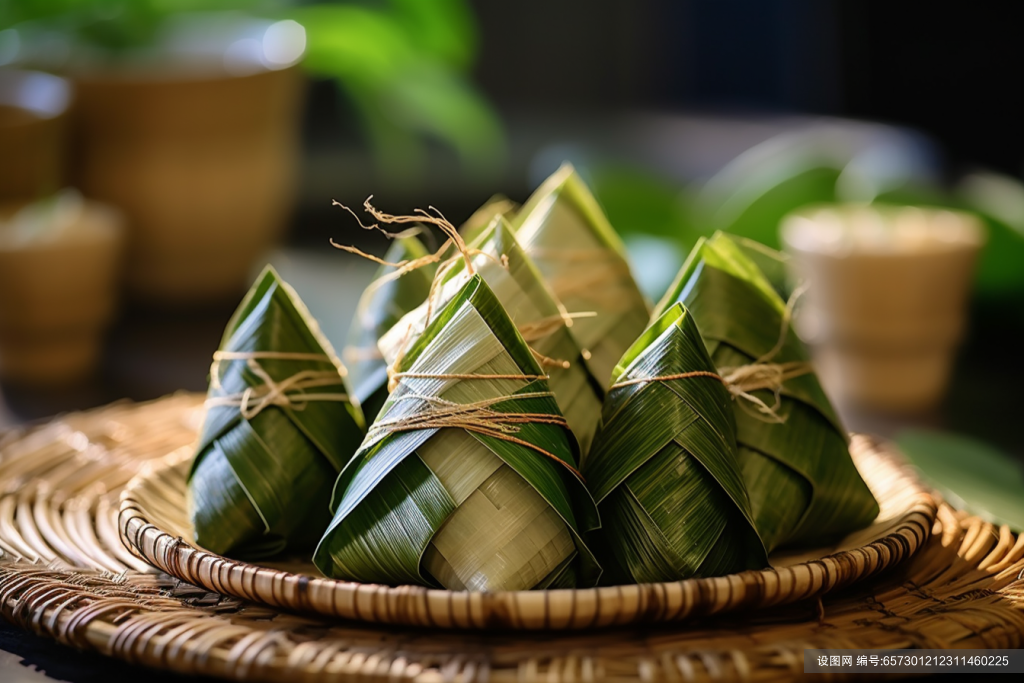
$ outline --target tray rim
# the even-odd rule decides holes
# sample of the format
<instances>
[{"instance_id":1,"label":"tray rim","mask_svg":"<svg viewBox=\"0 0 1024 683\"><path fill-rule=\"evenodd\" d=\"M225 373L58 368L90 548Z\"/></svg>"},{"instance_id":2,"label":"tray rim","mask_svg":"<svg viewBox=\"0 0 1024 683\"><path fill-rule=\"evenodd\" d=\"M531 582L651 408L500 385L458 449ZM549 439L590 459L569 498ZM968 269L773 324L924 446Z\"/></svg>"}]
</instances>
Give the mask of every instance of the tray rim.
<instances>
[{"instance_id":1,"label":"tray rim","mask_svg":"<svg viewBox=\"0 0 1024 683\"><path fill-rule=\"evenodd\" d=\"M907 486L912 503L898 515L887 534L865 545L791 565L707 578L694 578L671 582L575 589L489 592L452 591L427 587L368 584L304 575L231 559L206 551L150 522L135 493L149 478L164 470L180 466L179 460L165 461L161 467L145 467L121 492L118 520L119 535L126 548L142 561L182 581L233 597L299 613L369 623L432 628L482 630L575 630L650 623L679 623L697 617L749 609L779 606L814 598L863 581L892 568L914 555L930 537L939 504L887 442L862 435L853 435L865 453L859 457L876 458Z\"/></svg>"}]
</instances>

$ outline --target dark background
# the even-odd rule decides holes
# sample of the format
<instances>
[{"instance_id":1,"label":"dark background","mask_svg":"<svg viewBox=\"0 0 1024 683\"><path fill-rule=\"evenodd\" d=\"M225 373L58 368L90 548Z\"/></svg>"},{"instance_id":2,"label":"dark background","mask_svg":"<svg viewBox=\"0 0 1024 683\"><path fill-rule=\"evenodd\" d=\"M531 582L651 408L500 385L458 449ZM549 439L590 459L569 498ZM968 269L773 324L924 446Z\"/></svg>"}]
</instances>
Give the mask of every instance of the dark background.
<instances>
[{"instance_id":1,"label":"dark background","mask_svg":"<svg viewBox=\"0 0 1024 683\"><path fill-rule=\"evenodd\" d=\"M810 113L869 119L913 126L934 137L946 149L952 167L984 165L1018 177L1024 169L1024 85L1020 30L1014 3L989 0L956 3L871 0L632 0L520 0L514 3L473 1L483 38L476 72L481 86L504 111L526 106L585 108L592 111L629 108Z\"/></svg>"},{"instance_id":2,"label":"dark background","mask_svg":"<svg viewBox=\"0 0 1024 683\"><path fill-rule=\"evenodd\" d=\"M397 201L396 210L410 210L423 203L446 207L446 215L458 223L496 191L522 201L534 187L526 169L539 140L575 136L599 140L621 123L620 118L633 112L774 119L791 115L838 117L890 123L914 129L928 136L939 152L938 177L950 180L980 167L1019 177L1024 173L1024 61L1013 3L984 0L966 3L865 0L525 0L510 2L470 0L477 19L479 42L474 78L506 123L511 149L505 173L490 179L466 178L452 169L452 159L439 149L429 170L433 180L412 193L391 192L389 176L375 173L369 157L357 174L329 173L351 159L351 149L365 148L357 121L343 95L329 81L311 82L305 124L307 167L291 232L291 242L318 247L338 231L340 221L325 197L359 203L369 193Z\"/></svg>"}]
</instances>

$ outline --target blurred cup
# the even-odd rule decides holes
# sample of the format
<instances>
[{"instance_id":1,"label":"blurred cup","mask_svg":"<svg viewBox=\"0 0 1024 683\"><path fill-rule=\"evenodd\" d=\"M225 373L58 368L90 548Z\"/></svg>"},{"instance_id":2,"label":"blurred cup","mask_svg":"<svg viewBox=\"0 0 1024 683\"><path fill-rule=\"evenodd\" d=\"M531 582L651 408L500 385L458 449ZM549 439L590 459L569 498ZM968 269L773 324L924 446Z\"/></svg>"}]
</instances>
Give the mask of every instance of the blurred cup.
<instances>
[{"instance_id":1,"label":"blurred cup","mask_svg":"<svg viewBox=\"0 0 1024 683\"><path fill-rule=\"evenodd\" d=\"M965 328L967 301L977 256L986 236L979 220L970 214L935 208L851 204L808 207L788 215L781 224L781 235L796 277L808 284L797 321L799 333L812 346L818 372L827 391L838 401L884 412L918 412L933 407L945 394L955 353Z\"/></svg>"},{"instance_id":2,"label":"blurred cup","mask_svg":"<svg viewBox=\"0 0 1024 683\"><path fill-rule=\"evenodd\" d=\"M213 300L233 299L246 289L250 270L285 228L296 173L302 81L297 67L236 75L218 71L215 64L207 70L167 76L111 73L77 76L75 180L86 194L123 209L129 221L128 259L125 276L127 288L134 297L155 303L190 305Z\"/></svg>"},{"instance_id":3,"label":"blurred cup","mask_svg":"<svg viewBox=\"0 0 1024 683\"><path fill-rule=\"evenodd\" d=\"M60 187L63 174L63 146L66 117L71 99L71 88L67 80L45 73L2 68L0 72L0 200L33 200Z\"/></svg>"},{"instance_id":4,"label":"blurred cup","mask_svg":"<svg viewBox=\"0 0 1024 683\"><path fill-rule=\"evenodd\" d=\"M55 385L71 383L91 373L99 361L104 333L115 311L117 285L124 232L121 214L108 206L83 199L76 193L66 191L36 204L0 205L0 375L3 379L26 385Z\"/></svg>"}]
</instances>

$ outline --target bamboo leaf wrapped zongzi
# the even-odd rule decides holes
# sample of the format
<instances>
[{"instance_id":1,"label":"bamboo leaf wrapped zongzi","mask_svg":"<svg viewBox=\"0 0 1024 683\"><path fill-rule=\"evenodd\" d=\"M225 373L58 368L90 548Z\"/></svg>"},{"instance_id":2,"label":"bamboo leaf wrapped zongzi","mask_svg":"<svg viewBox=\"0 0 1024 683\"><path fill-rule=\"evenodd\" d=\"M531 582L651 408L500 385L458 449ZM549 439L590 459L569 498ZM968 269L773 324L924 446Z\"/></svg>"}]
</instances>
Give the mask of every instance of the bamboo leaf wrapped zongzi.
<instances>
[{"instance_id":1,"label":"bamboo leaf wrapped zongzi","mask_svg":"<svg viewBox=\"0 0 1024 683\"><path fill-rule=\"evenodd\" d=\"M682 301L697 323L718 372L727 377L742 396L734 401L739 459L750 498L757 530L769 551L782 545L806 545L830 540L867 525L878 515L878 506L850 458L847 435L811 367L808 351L792 331L788 307L752 260L727 236L720 233L696 245L676 280L657 308L656 315Z\"/></svg>"},{"instance_id":2,"label":"bamboo leaf wrapped zongzi","mask_svg":"<svg viewBox=\"0 0 1024 683\"><path fill-rule=\"evenodd\" d=\"M457 294L474 274L480 275L502 305L549 376L548 383L561 410L578 441L584 457L588 451L599 419L604 392L600 382L590 374L579 345L568 329L573 322L554 298L536 267L518 244L506 220L498 216L467 250L467 254L456 257L442 268L431 299L408 314L381 339L379 346L386 361L390 363L425 330L432 315Z\"/></svg>"},{"instance_id":3,"label":"bamboo leaf wrapped zongzi","mask_svg":"<svg viewBox=\"0 0 1024 683\"><path fill-rule=\"evenodd\" d=\"M603 524L596 545L610 583L639 583L680 580L694 576L712 576L766 566L765 550L753 526L749 502L736 457L735 424L729 394L713 366L690 314L678 303L664 312L624 355L612 376L613 384L604 405L601 427L583 472L598 505Z\"/></svg>"},{"instance_id":4,"label":"bamboo leaf wrapped zongzi","mask_svg":"<svg viewBox=\"0 0 1024 683\"><path fill-rule=\"evenodd\" d=\"M575 319L571 332L589 357L588 361L593 373L605 387L617 362L649 323L649 309L632 275L625 257L625 248L595 199L571 165L566 164L544 182L517 213L514 224L519 243L536 264L557 298L570 313L589 313L594 315Z\"/></svg>"},{"instance_id":5,"label":"bamboo leaf wrapped zongzi","mask_svg":"<svg viewBox=\"0 0 1024 683\"><path fill-rule=\"evenodd\" d=\"M349 399L343 367L297 295L268 267L255 283L229 323L212 365L206 415L189 475L189 508L198 544L216 553L250 557L267 556L288 549L311 548L330 521L331 483L356 450L366 428L360 408Z\"/></svg>"},{"instance_id":6,"label":"bamboo leaf wrapped zongzi","mask_svg":"<svg viewBox=\"0 0 1024 683\"><path fill-rule=\"evenodd\" d=\"M595 584L601 571L580 536L598 525L595 506L576 470L576 446L542 372L516 328L480 276L476 275L448 302L404 354L392 374L396 385L360 448L336 481L333 503L335 515L313 558L319 569L328 576L366 582L439 585L450 589L509 590Z\"/></svg>"}]
</instances>

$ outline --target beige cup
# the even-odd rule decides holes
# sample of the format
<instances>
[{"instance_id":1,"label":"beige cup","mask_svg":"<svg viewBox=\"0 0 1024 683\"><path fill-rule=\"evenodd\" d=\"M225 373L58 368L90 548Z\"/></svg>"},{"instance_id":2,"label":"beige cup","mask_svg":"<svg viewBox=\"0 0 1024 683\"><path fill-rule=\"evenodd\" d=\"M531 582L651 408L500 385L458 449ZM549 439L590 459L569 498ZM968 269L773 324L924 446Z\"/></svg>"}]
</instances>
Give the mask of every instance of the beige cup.
<instances>
[{"instance_id":1,"label":"beige cup","mask_svg":"<svg viewBox=\"0 0 1024 683\"><path fill-rule=\"evenodd\" d=\"M943 209L865 205L813 206L789 215L781 225L782 238L797 277L808 283L797 322L800 333L813 347L819 374L826 389L836 400L882 411L911 412L931 408L942 398L949 379L954 354L965 327L967 301L978 251L984 242L984 230L972 215Z\"/></svg>"},{"instance_id":2,"label":"beige cup","mask_svg":"<svg viewBox=\"0 0 1024 683\"><path fill-rule=\"evenodd\" d=\"M126 284L133 297L162 303L187 304L238 297L245 290L252 267L284 229L291 203L298 152L299 120L303 82L298 67L239 75L205 71L195 76L140 77L134 74L79 76L77 83L75 178L83 193L122 208L129 220Z\"/></svg>"},{"instance_id":3,"label":"beige cup","mask_svg":"<svg viewBox=\"0 0 1024 683\"><path fill-rule=\"evenodd\" d=\"M25 384L57 384L71 382L89 373L95 368L101 352L103 334L115 311L120 254L123 241L123 220L117 211L95 202L77 200L79 204L62 212L58 226L44 226L48 235L21 235L8 221L20 207L8 205L0 208L0 367L2 378Z\"/></svg>"}]
</instances>

